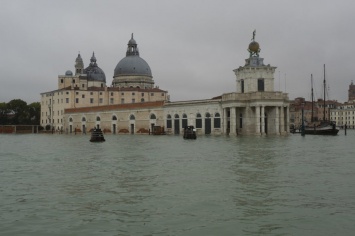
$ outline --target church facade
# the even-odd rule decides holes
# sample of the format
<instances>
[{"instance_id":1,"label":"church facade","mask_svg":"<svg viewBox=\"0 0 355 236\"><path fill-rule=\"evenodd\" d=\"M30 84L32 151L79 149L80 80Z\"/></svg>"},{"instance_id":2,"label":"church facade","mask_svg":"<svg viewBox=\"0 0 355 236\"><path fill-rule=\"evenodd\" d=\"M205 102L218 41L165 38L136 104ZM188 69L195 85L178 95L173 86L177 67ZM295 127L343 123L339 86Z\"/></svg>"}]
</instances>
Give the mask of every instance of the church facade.
<instances>
[{"instance_id":1,"label":"church facade","mask_svg":"<svg viewBox=\"0 0 355 236\"><path fill-rule=\"evenodd\" d=\"M94 53L91 59L89 67L85 68L80 53L75 62L75 73L68 71L63 75L58 75L58 89L41 94L41 125L69 133L80 132L85 133L96 127L100 127L105 133L120 134L147 134L157 126L162 127L167 134L182 134L184 127L191 125L195 127L198 135L207 134L218 135L222 134L239 135L286 135L289 131L289 100L287 94L279 91L274 91L274 74L276 67L264 64L263 59L259 57L260 48L254 37L249 45L249 57L245 61L245 65L234 70L236 77L236 92L228 93L209 99L186 101L172 102L167 91L161 89L155 85L150 67L146 61L140 57L137 44L132 35L127 48L126 57L119 61L114 70L114 74L111 86L107 88L105 73L98 67Z\"/></svg>"}]
</instances>

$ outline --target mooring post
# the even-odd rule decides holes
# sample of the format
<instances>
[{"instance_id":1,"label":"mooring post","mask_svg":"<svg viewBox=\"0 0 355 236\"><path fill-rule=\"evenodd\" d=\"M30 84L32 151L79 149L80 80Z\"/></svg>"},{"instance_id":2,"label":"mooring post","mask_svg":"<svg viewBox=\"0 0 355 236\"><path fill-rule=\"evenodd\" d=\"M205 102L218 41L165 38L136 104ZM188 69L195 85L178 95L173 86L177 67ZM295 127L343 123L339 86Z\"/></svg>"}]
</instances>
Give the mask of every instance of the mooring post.
<instances>
[{"instance_id":1,"label":"mooring post","mask_svg":"<svg viewBox=\"0 0 355 236\"><path fill-rule=\"evenodd\" d=\"M346 123L344 127L345 135L347 135L347 125Z\"/></svg>"}]
</instances>

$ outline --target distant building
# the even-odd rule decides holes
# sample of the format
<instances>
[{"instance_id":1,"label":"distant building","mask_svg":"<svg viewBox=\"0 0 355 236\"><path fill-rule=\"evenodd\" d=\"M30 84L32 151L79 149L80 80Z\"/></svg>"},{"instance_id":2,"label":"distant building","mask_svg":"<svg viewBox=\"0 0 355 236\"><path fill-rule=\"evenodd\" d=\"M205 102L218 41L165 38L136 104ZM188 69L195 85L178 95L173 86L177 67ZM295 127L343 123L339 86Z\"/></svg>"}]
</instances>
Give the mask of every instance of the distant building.
<instances>
[{"instance_id":1,"label":"distant building","mask_svg":"<svg viewBox=\"0 0 355 236\"><path fill-rule=\"evenodd\" d=\"M289 101L286 93L274 91L274 74L276 67L264 64L263 59L259 57L260 48L254 37L249 45L249 58L245 60L245 65L234 70L236 77L236 92L223 94L211 99L171 102L167 91L160 89L156 86L148 63L139 56L137 44L132 35L128 43L126 55L116 66L111 87L107 87L105 74L97 65L94 53L89 66L84 69L83 62L79 53L75 65L75 75L70 70L63 75L58 76L58 89L41 94L41 122L42 126L50 126L57 130L63 130L68 133L77 132L85 133L95 127L99 127L106 132L115 133L147 133L156 126L164 127L167 134L182 134L184 126L191 125L196 126L197 134L263 135L270 134L283 135L289 133Z\"/></svg>"},{"instance_id":2,"label":"distant building","mask_svg":"<svg viewBox=\"0 0 355 236\"><path fill-rule=\"evenodd\" d=\"M348 101L350 102L352 102L350 101L355 102L355 85L353 84L353 80L349 86L348 95Z\"/></svg>"}]
</instances>

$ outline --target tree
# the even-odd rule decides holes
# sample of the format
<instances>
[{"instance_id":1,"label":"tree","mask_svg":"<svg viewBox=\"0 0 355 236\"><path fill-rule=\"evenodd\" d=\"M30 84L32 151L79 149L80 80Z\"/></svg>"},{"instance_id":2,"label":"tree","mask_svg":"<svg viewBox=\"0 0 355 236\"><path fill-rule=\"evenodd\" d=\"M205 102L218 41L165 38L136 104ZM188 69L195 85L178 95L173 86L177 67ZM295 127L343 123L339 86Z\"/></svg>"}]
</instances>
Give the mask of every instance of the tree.
<instances>
[{"instance_id":1,"label":"tree","mask_svg":"<svg viewBox=\"0 0 355 236\"><path fill-rule=\"evenodd\" d=\"M40 123L40 116L41 106L39 102L35 102L28 105L29 114L30 124L35 125L39 125Z\"/></svg>"},{"instance_id":2,"label":"tree","mask_svg":"<svg viewBox=\"0 0 355 236\"><path fill-rule=\"evenodd\" d=\"M0 103L0 125L4 125L8 124L8 113L9 113L8 111L7 104L3 102L4 103Z\"/></svg>"},{"instance_id":3,"label":"tree","mask_svg":"<svg viewBox=\"0 0 355 236\"><path fill-rule=\"evenodd\" d=\"M29 120L29 114L27 104L26 102L20 99L14 99L7 103L7 108L9 112L13 112L14 114L14 115L9 121L10 124L18 125L19 124L28 124Z\"/></svg>"}]
</instances>

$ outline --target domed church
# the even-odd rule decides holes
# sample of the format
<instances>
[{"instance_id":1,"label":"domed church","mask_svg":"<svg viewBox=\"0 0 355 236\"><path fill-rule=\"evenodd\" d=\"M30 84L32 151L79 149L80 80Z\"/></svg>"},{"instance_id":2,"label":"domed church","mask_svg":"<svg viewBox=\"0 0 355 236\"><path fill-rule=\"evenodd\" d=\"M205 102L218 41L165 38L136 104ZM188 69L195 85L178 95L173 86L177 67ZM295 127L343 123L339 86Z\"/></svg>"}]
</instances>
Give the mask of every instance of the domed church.
<instances>
[{"instance_id":1,"label":"domed church","mask_svg":"<svg viewBox=\"0 0 355 236\"><path fill-rule=\"evenodd\" d=\"M195 126L198 135L218 135L222 134L233 135L284 135L289 133L289 102L288 95L280 91L274 91L274 74L276 67L264 64L263 59L259 57L260 45L255 40L255 30L248 48L249 56L245 61L245 65L234 70L236 77L236 92L223 94L210 99L187 101L171 102L167 91L159 89L155 84L150 66L139 54L138 45L132 34L127 46L126 56L118 62L115 68L111 87L106 87L106 77L104 71L99 67L94 52L92 55L89 66L84 69L83 59L79 53L75 61L75 75L71 70L67 70L64 75L58 75L58 88L52 91L41 93L41 125L58 132L69 133L80 133L84 134L97 127L101 128L105 133L118 134L150 134L157 126L167 134L182 134L184 127L191 125Z\"/></svg>"}]
</instances>

